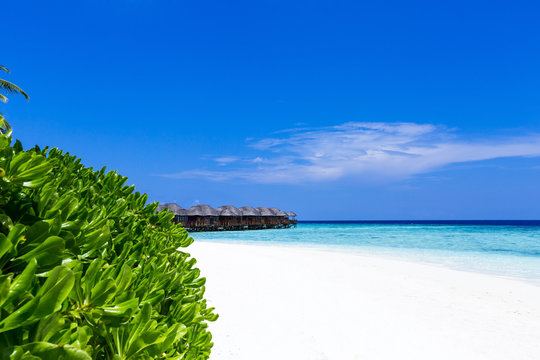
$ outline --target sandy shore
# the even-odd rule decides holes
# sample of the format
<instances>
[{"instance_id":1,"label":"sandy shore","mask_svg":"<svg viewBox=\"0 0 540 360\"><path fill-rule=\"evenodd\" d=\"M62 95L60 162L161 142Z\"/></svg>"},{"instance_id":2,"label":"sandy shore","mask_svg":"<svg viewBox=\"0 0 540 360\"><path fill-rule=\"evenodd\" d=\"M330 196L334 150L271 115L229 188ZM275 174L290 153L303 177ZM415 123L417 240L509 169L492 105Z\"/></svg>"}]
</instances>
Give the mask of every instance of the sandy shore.
<instances>
[{"instance_id":1,"label":"sandy shore","mask_svg":"<svg viewBox=\"0 0 540 360\"><path fill-rule=\"evenodd\" d=\"M189 249L207 279L207 296L210 305L216 307L221 319L211 325L215 344L211 360L252 360L279 359L312 360L333 359L540 359L540 286L482 274L458 271L429 265L377 257L297 248L196 242Z\"/></svg>"}]
</instances>

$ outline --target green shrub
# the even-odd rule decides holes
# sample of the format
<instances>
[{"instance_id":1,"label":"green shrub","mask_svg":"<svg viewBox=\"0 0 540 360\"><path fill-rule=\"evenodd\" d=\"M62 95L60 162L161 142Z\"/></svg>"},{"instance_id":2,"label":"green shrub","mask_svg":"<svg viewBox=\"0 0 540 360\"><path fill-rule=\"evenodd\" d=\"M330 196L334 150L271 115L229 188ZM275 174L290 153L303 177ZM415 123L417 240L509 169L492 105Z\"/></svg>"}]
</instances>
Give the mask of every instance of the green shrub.
<instances>
[{"instance_id":1,"label":"green shrub","mask_svg":"<svg viewBox=\"0 0 540 360\"><path fill-rule=\"evenodd\" d=\"M155 213L157 203L146 205L147 195L134 192L134 187L125 185L127 179L114 172L97 171L83 166L79 159L56 149L36 148L24 151L20 143L11 144L11 134L6 123L0 137L0 359L151 359L155 358L188 359L207 359L212 345L206 322L217 318L203 298L205 281L190 255L176 249L188 246L193 240L181 226L171 223L172 213L165 211Z\"/></svg>"}]
</instances>

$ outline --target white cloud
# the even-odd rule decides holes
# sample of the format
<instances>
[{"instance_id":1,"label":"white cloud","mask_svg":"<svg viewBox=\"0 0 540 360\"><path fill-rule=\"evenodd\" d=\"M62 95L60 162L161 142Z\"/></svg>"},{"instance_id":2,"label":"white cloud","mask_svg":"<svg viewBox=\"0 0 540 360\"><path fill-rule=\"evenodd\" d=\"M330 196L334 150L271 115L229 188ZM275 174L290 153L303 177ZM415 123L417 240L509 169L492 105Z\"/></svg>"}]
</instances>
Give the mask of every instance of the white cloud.
<instances>
[{"instance_id":1,"label":"white cloud","mask_svg":"<svg viewBox=\"0 0 540 360\"><path fill-rule=\"evenodd\" d=\"M215 158L214 161L216 161L220 166L224 166L237 161L240 159L238 157L230 156L225 156L223 157Z\"/></svg>"},{"instance_id":2,"label":"white cloud","mask_svg":"<svg viewBox=\"0 0 540 360\"><path fill-rule=\"evenodd\" d=\"M215 160L220 164L228 164L235 162L235 167L225 171L195 169L162 176L178 178L202 177L218 181L241 180L262 183L297 183L335 180L347 176L355 176L359 178L382 178L401 179L435 170L450 164L509 157L540 156L540 134L526 136L491 139L487 138L465 141L460 139L450 130L444 127L430 124L365 122L349 122L337 126L320 128L301 128L278 132L275 137L257 140L250 139L248 146L260 152L255 158L241 159L234 157L222 157Z\"/></svg>"}]
</instances>

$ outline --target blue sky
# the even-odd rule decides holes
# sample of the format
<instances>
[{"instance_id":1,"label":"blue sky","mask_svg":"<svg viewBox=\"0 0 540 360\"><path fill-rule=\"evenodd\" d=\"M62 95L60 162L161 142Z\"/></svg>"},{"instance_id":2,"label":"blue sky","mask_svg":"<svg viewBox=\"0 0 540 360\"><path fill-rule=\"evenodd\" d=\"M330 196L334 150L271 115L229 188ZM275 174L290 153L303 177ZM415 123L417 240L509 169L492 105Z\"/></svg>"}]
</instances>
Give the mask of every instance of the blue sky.
<instances>
[{"instance_id":1,"label":"blue sky","mask_svg":"<svg viewBox=\"0 0 540 360\"><path fill-rule=\"evenodd\" d=\"M540 215L540 31L537 18L540 8L536 2L457 1L437 4L426 1L160 1L138 0L58 2L3 1L2 63L13 71L4 77L17 83L31 95L30 103L14 97L0 108L14 126L14 133L28 148L34 144L57 146L81 157L87 165L117 170L155 201L177 202L185 208L198 203L267 206L296 211L302 219L539 219Z\"/></svg>"}]
</instances>

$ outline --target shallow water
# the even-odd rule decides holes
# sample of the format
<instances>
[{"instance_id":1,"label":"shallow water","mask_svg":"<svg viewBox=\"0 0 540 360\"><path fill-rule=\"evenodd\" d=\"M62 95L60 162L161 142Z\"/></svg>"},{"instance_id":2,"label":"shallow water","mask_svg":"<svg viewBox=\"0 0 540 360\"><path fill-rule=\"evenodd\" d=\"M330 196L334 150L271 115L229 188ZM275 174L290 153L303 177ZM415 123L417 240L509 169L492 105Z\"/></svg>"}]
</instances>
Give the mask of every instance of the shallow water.
<instances>
[{"instance_id":1,"label":"shallow water","mask_svg":"<svg viewBox=\"0 0 540 360\"><path fill-rule=\"evenodd\" d=\"M503 225L487 224L445 224L365 223L319 223L299 223L297 228L248 231L191 233L191 236L200 241L213 241L238 243L273 244L307 247L364 254L372 254L437 264L457 269L475 271L528 280L540 284L540 226L533 224Z\"/></svg>"}]
</instances>

